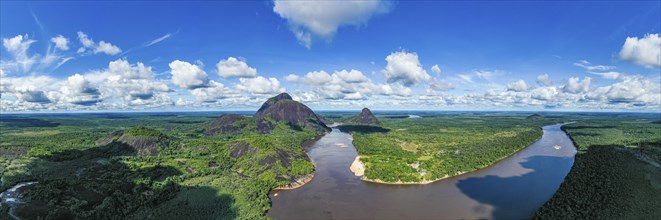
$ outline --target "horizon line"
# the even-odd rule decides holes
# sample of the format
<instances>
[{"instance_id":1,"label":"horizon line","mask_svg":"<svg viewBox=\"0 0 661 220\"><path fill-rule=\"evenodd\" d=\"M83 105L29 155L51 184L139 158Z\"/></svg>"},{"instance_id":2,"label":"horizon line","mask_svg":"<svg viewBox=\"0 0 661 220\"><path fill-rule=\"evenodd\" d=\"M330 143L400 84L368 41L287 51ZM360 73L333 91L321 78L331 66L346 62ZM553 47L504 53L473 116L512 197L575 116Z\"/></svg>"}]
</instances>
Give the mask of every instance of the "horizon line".
<instances>
[{"instance_id":1,"label":"horizon line","mask_svg":"<svg viewBox=\"0 0 661 220\"><path fill-rule=\"evenodd\" d=\"M611 111L601 111L589 110L585 111L579 110L451 110L433 109L429 110L421 109L416 110L414 109L369 109L376 112L390 111L393 112L502 112L525 113L534 112L557 113L629 113L652 114L654 113L661 114L661 110L657 111L623 111L619 110ZM83 111L63 112L59 111L49 112L0 112L0 115L17 115L40 114L100 114L109 113L113 114L122 113L193 113L236 112L257 112L257 110L251 110L237 109L235 110L188 110L170 111L150 111L152 110L144 111ZM362 108L358 109L326 109L312 110L318 112L354 112L352 111L360 112Z\"/></svg>"}]
</instances>

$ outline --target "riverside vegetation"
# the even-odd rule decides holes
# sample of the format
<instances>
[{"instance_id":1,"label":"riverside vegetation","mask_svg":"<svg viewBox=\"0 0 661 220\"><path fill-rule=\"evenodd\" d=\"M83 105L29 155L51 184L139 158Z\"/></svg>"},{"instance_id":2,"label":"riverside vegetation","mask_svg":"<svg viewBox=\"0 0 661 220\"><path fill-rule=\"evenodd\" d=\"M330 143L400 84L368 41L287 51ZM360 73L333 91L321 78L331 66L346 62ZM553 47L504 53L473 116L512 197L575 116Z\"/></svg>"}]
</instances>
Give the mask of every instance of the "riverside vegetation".
<instances>
[{"instance_id":1,"label":"riverside vegetation","mask_svg":"<svg viewBox=\"0 0 661 220\"><path fill-rule=\"evenodd\" d=\"M591 116L581 117L577 123L563 126L563 130L572 138L578 150L573 167L556 193L535 215L534 219L661 219L661 161L661 117L657 114L649 115L621 115Z\"/></svg>"}]
</instances>

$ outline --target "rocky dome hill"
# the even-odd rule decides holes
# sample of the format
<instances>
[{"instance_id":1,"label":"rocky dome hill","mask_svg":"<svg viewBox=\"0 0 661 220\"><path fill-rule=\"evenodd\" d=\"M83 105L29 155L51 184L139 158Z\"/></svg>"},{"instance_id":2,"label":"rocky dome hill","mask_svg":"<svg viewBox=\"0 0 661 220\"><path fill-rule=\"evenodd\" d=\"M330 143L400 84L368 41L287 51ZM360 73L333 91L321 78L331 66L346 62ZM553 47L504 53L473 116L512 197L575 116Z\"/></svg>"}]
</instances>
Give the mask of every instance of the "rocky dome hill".
<instances>
[{"instance_id":1,"label":"rocky dome hill","mask_svg":"<svg viewBox=\"0 0 661 220\"><path fill-rule=\"evenodd\" d=\"M278 122L283 121L289 125L292 129L301 130L304 128L309 128L319 133L325 133L330 131L321 118L316 115L310 108L303 104L292 99L290 95L285 92L268 99L259 109L252 118L238 115L224 115L208 124L207 123L205 135L224 134L237 134L243 131L257 131L264 134L273 130Z\"/></svg>"},{"instance_id":2,"label":"rocky dome hill","mask_svg":"<svg viewBox=\"0 0 661 220\"><path fill-rule=\"evenodd\" d=\"M267 100L254 115L257 125L259 131L262 132L271 130L275 126L272 122L284 121L294 128L310 128L320 133L324 133L330 131L330 130L320 118L308 107L300 102L294 101L290 95L286 93L282 93Z\"/></svg>"},{"instance_id":3,"label":"rocky dome hill","mask_svg":"<svg viewBox=\"0 0 661 220\"><path fill-rule=\"evenodd\" d=\"M368 108L363 108L360 114L352 117L346 121L350 124L369 125L380 125L380 122L373 114Z\"/></svg>"},{"instance_id":4,"label":"rocky dome hill","mask_svg":"<svg viewBox=\"0 0 661 220\"><path fill-rule=\"evenodd\" d=\"M132 151L139 155L151 155L153 156L158 155L159 151L169 146L170 141L170 137L157 130L138 125L129 129L116 131L101 139L96 142L97 146L104 146L117 148L113 150L127 150Z\"/></svg>"}]
</instances>

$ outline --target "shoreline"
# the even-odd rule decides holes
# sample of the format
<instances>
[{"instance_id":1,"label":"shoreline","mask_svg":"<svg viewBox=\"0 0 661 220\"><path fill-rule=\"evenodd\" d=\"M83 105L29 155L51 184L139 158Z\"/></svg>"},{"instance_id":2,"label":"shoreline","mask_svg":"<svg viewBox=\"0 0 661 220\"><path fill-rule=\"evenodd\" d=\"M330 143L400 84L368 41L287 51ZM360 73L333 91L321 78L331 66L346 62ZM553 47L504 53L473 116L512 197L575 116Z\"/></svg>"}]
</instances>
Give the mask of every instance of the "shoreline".
<instances>
[{"instance_id":1,"label":"shoreline","mask_svg":"<svg viewBox=\"0 0 661 220\"><path fill-rule=\"evenodd\" d=\"M461 172L457 174L452 176L447 175L443 177L433 180L427 180L419 182L404 182L400 181L394 182L388 182L377 179L369 179L364 177L360 180L372 183L382 184L391 185L423 185L432 183L445 179L462 175L463 174L470 173L468 172Z\"/></svg>"},{"instance_id":2,"label":"shoreline","mask_svg":"<svg viewBox=\"0 0 661 220\"><path fill-rule=\"evenodd\" d=\"M445 179L458 176L469 173L488 168L520 152L536 143L543 138L543 132L541 137L531 144L520 149L507 156L504 157L489 165L482 168L477 169L470 171L464 171L459 173L455 175L447 175L443 177L433 180L428 180L417 182L404 182L400 181L394 182L388 182L377 179L371 179L367 178L363 175L357 175L354 171L354 166L360 166L364 172L366 166L358 159L362 156L358 155L356 159L352 165L351 164L350 170L357 176L361 176L361 180L367 182L379 184L396 185L423 185L428 184ZM540 129L543 131L545 126L560 125L561 130L563 125L574 123L575 122L566 122L564 123L554 124L542 126ZM562 130L565 134L567 133L563 130Z\"/></svg>"},{"instance_id":3,"label":"shoreline","mask_svg":"<svg viewBox=\"0 0 661 220\"><path fill-rule=\"evenodd\" d=\"M271 191L277 191L290 190L298 188L302 186L311 181L314 177L314 171L315 173L314 169L313 172L309 174L306 174L301 177L297 178L295 181L283 186L276 187L271 189ZM326 135L328 133L326 133L322 135L318 135L312 139L308 140L305 141L301 144L305 152L305 155L310 162L314 165L316 170L316 166L314 162L311 158L309 158L308 152L313 145L320 139Z\"/></svg>"},{"instance_id":4,"label":"shoreline","mask_svg":"<svg viewBox=\"0 0 661 220\"><path fill-rule=\"evenodd\" d=\"M290 190L298 188L302 186L311 181L314 177L314 172L310 174L307 174L284 186L281 186L273 188L272 190L276 190L280 191L285 190Z\"/></svg>"}]
</instances>

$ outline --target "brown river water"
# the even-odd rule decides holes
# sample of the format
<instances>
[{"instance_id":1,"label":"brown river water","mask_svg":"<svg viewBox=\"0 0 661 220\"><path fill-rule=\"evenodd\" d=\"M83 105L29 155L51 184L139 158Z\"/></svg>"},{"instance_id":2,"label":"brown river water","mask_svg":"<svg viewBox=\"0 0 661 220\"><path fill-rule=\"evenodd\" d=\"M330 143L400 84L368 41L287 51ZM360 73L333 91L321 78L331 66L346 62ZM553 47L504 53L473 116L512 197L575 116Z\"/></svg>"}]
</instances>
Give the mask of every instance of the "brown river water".
<instances>
[{"instance_id":1,"label":"brown river water","mask_svg":"<svg viewBox=\"0 0 661 220\"><path fill-rule=\"evenodd\" d=\"M570 139L560 128L562 124L543 126L543 137L532 145L497 163L484 169L422 185L391 185L365 182L351 172L349 168L357 154L350 134L344 133L335 128L315 143L308 152L316 167L313 180L297 189L271 192L272 209L266 215L278 219L507 219L527 219L554 194L571 168L576 150Z\"/></svg>"}]
</instances>

